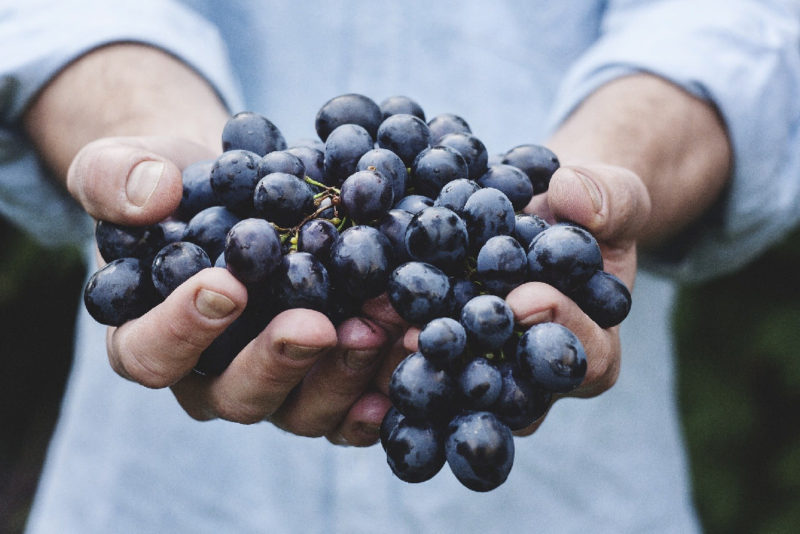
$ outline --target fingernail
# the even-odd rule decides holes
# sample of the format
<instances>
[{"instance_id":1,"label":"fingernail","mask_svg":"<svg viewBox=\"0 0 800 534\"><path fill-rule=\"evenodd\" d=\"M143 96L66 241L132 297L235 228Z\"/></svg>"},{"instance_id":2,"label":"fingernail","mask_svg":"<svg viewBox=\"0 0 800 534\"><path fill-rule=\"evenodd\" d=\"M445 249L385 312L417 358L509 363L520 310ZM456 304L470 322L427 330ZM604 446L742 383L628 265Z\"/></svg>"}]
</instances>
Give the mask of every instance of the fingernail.
<instances>
[{"instance_id":1,"label":"fingernail","mask_svg":"<svg viewBox=\"0 0 800 534\"><path fill-rule=\"evenodd\" d=\"M163 162L155 161L142 161L133 168L129 174L126 186L126 193L129 200L135 205L140 207L144 206L147 201L155 190L161 178L165 167Z\"/></svg>"},{"instance_id":2,"label":"fingernail","mask_svg":"<svg viewBox=\"0 0 800 534\"><path fill-rule=\"evenodd\" d=\"M587 193L592 203L593 208L595 212L599 212L602 208L602 195L600 189L594 181L585 174L578 170L575 170L575 175L578 177Z\"/></svg>"},{"instance_id":3,"label":"fingernail","mask_svg":"<svg viewBox=\"0 0 800 534\"><path fill-rule=\"evenodd\" d=\"M533 313L518 321L517 322L522 326L526 327L541 323L547 322L551 322L553 319L553 311L549 309Z\"/></svg>"},{"instance_id":4,"label":"fingernail","mask_svg":"<svg viewBox=\"0 0 800 534\"><path fill-rule=\"evenodd\" d=\"M290 344L284 344L281 352L288 357L295 360L304 360L318 355L327 350L326 348L314 347Z\"/></svg>"},{"instance_id":5,"label":"fingernail","mask_svg":"<svg viewBox=\"0 0 800 534\"><path fill-rule=\"evenodd\" d=\"M368 367L374 363L377 351L373 350L349 350L344 355L344 363L349 368L356 371L362 370Z\"/></svg>"},{"instance_id":6,"label":"fingernail","mask_svg":"<svg viewBox=\"0 0 800 534\"><path fill-rule=\"evenodd\" d=\"M358 423L356 426L358 431L367 439L377 439L380 434L380 426L375 424L367 423Z\"/></svg>"},{"instance_id":7,"label":"fingernail","mask_svg":"<svg viewBox=\"0 0 800 534\"><path fill-rule=\"evenodd\" d=\"M206 289L201 289L197 294L195 301L195 305L200 314L210 319L218 319L226 317L235 310L236 304L226 296Z\"/></svg>"}]
</instances>

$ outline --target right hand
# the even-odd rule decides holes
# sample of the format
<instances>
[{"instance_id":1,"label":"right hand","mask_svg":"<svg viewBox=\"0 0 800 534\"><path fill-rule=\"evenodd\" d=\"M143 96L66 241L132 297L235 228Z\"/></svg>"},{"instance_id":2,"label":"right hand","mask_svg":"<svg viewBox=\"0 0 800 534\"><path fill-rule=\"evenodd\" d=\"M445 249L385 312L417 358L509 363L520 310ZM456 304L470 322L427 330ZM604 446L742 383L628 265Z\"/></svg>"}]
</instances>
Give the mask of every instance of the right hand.
<instances>
[{"instance_id":1,"label":"right hand","mask_svg":"<svg viewBox=\"0 0 800 534\"><path fill-rule=\"evenodd\" d=\"M392 310L374 303L373 319L351 318L337 328L321 313L304 309L287 310L273 319L260 334L239 353L229 367L218 377L207 377L191 372L202 352L243 312L247 302L247 289L225 269L208 268L193 276L148 313L119 327L108 328L107 349L110 365L119 375L150 388L170 387L182 407L191 416L200 420L220 418L241 423L253 423L267 419L289 432L310 436L328 436L333 442L367 446L377 440L380 421L390 402L384 396L368 390L386 348L402 331L402 322ZM94 218L131 226L156 223L171 214L178 205L182 192L181 169L192 162L216 157L208 148L182 139L163 137L118 137L95 140L81 149L70 165L66 180L69 191Z\"/></svg>"}]
</instances>

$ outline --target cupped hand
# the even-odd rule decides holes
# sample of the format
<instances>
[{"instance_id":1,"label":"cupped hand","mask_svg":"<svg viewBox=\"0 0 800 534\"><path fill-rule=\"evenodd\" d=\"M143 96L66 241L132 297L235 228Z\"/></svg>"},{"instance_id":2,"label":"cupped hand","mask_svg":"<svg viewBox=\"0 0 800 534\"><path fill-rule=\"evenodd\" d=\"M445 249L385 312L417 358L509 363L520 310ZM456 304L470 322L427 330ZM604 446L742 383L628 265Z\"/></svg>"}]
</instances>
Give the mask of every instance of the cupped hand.
<instances>
[{"instance_id":1,"label":"cupped hand","mask_svg":"<svg viewBox=\"0 0 800 534\"><path fill-rule=\"evenodd\" d=\"M247 289L225 269L207 268L186 281L157 306L139 318L108 329L107 348L110 365L121 376L151 388L170 387L184 410L198 420L220 418L241 423L253 423L267 419L285 430L307 436L328 436L333 442L367 446L377 440L376 413L381 417L389 402L368 390L391 336L401 332L399 318L378 298L367 307L374 320L355 318L344 321L337 329L321 312L296 308L277 315L237 356L221 376L204 376L191 372L203 351L243 312L247 302ZM72 161L67 178L68 189L92 217L128 225L144 225L158 222L171 214L180 202L182 191L181 169L195 161L216 157L209 148L180 139L164 137L120 137L97 140L85 146Z\"/></svg>"}]
</instances>

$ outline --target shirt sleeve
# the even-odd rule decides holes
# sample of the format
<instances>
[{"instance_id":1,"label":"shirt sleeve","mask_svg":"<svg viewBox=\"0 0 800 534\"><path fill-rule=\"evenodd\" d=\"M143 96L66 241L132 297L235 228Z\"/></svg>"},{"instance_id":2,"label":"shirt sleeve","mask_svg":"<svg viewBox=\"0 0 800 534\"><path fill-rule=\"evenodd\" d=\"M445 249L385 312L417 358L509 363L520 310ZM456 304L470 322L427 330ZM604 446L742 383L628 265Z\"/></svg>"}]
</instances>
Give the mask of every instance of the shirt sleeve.
<instances>
[{"instance_id":1,"label":"shirt sleeve","mask_svg":"<svg viewBox=\"0 0 800 534\"><path fill-rule=\"evenodd\" d=\"M89 219L56 181L48 176L20 128L21 115L45 84L73 60L98 47L115 42L141 42L157 47L179 58L211 83L230 110L241 108L241 93L229 66L225 45L213 24L182 4L171 0L80 0L55 2L36 0L22 2L0 1L0 93L0 213L18 225L46 245L58 245L84 239L91 226Z\"/></svg>"},{"instance_id":2,"label":"shirt sleeve","mask_svg":"<svg viewBox=\"0 0 800 534\"><path fill-rule=\"evenodd\" d=\"M677 241L657 253L643 256L642 265L685 281L696 281L739 268L785 235L800 221L800 7L797 2L709 0L641 1L609 1L600 38L570 70L554 108L551 124L558 125L590 93L613 79L636 72L654 73L713 103L722 115L732 144L734 159L732 179L717 206Z\"/></svg>"}]
</instances>

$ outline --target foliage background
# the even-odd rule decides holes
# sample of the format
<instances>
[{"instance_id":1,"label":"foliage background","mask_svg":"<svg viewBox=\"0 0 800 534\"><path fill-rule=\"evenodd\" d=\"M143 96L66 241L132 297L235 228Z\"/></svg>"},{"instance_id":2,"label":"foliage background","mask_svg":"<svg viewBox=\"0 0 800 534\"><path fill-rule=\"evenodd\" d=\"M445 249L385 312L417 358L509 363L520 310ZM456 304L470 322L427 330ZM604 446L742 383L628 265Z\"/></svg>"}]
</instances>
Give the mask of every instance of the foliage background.
<instances>
[{"instance_id":1,"label":"foliage background","mask_svg":"<svg viewBox=\"0 0 800 534\"><path fill-rule=\"evenodd\" d=\"M800 427L796 413L800 403L800 232L739 273L705 285L687 288L681 293L676 311L679 357L679 393L695 486L695 498L703 525L708 533L787 534L796 532L800 521ZM0 221L0 467L0 533L21 533L54 422L71 357L73 323L84 275L80 254L74 249L44 250L17 230Z\"/></svg>"}]
</instances>

